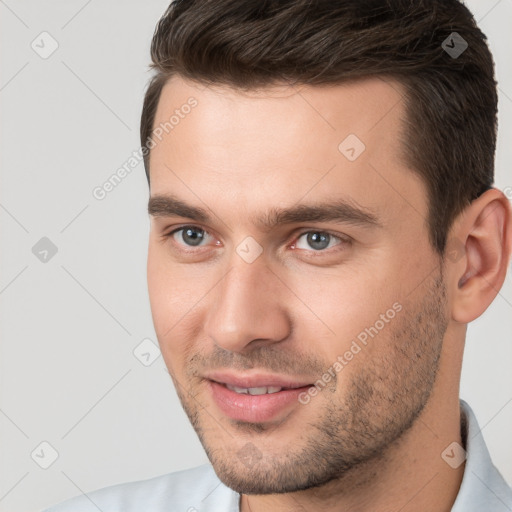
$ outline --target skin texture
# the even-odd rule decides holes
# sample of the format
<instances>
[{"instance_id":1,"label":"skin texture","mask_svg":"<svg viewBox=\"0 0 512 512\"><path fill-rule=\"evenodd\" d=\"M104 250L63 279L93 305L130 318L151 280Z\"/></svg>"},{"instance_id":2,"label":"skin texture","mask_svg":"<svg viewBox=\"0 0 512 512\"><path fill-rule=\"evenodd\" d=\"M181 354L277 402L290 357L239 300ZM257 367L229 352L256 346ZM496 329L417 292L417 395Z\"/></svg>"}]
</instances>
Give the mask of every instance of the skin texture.
<instances>
[{"instance_id":1,"label":"skin texture","mask_svg":"<svg viewBox=\"0 0 512 512\"><path fill-rule=\"evenodd\" d=\"M164 122L192 96L198 103L151 151L151 198L169 195L208 212L208 222L153 211L148 256L148 283L153 319L162 353L183 405L220 479L240 493L242 511L351 510L450 510L462 479L464 464L453 470L440 455L453 440L461 444L458 390L466 324L484 312L503 283L510 252L510 205L498 190L487 191L458 217L448 236L452 250L444 260L430 245L427 223L428 206L424 184L406 164L401 152L404 94L398 83L375 78L329 87L274 87L246 93L225 88L197 86L176 76L164 86L154 126ZM284 408L269 421L249 422L228 418L212 399L207 374L218 369L242 376L265 372L314 383L352 346L353 341L397 304L401 308L343 367L308 404L294 403ZM255 221L277 208L316 204L341 199L372 214L376 223L317 221L282 223L266 230ZM365 144L365 150L352 162L337 147L351 133ZM249 264L236 249L251 236L264 251ZM177 229L191 226L204 235L199 246L189 245L191 238ZM310 233L331 233L327 248L319 249Z\"/></svg>"}]
</instances>

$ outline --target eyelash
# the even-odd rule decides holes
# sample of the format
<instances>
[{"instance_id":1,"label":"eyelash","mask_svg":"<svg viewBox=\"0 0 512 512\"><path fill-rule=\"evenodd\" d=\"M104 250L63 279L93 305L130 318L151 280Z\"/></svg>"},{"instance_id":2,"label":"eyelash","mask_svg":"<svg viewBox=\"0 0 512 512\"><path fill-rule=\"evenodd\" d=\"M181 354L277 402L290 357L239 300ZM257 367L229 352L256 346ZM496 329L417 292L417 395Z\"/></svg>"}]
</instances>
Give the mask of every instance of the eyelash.
<instances>
[{"instance_id":1,"label":"eyelash","mask_svg":"<svg viewBox=\"0 0 512 512\"><path fill-rule=\"evenodd\" d=\"M310 229L302 231L296 235L294 241L291 245L295 245L301 237L309 233L315 233L326 234L338 240L340 242L333 247L326 249L318 250L310 249L308 252L319 254L326 254L331 252L340 245L343 246L350 245L353 241L346 235L342 235L334 233L328 230ZM205 235L212 236L210 232L196 225L183 225L162 236L166 238L172 239L173 235L188 228L191 228L195 230L202 231ZM190 252L188 253L196 252L193 246L189 246L178 244L183 247L189 248L182 252ZM201 248L203 246L196 246L197 248ZM303 251L305 249L298 249Z\"/></svg>"}]
</instances>

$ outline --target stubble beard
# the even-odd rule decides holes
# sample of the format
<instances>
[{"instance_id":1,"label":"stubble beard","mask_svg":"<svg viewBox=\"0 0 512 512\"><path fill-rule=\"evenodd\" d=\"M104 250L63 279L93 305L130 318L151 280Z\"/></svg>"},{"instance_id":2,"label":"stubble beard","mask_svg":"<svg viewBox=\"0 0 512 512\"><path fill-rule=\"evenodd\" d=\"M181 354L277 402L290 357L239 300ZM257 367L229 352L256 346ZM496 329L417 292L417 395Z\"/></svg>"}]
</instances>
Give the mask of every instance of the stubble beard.
<instances>
[{"instance_id":1,"label":"stubble beard","mask_svg":"<svg viewBox=\"0 0 512 512\"><path fill-rule=\"evenodd\" d=\"M379 463L392 448L397 445L421 413L427 403L436 380L444 335L448 324L446 309L446 291L441 271L420 301L403 303L403 309L371 343L386 343L389 349L380 359L357 356L360 364L351 381L343 382L344 394L324 392L314 400L324 399L321 406L309 404L301 407L312 407L311 419L299 429L301 437L285 446L276 444L276 449L269 454L258 448L258 436L267 433L269 429L259 424L238 425L231 421L231 435L216 435L215 430L221 428L197 401L177 386L178 396L219 478L228 486L239 493L254 494L290 493L325 485L336 480L343 482L358 474L373 475ZM249 462L239 455L248 445L260 455ZM232 441L219 446L221 436ZM253 437L247 442L248 435Z\"/></svg>"}]
</instances>

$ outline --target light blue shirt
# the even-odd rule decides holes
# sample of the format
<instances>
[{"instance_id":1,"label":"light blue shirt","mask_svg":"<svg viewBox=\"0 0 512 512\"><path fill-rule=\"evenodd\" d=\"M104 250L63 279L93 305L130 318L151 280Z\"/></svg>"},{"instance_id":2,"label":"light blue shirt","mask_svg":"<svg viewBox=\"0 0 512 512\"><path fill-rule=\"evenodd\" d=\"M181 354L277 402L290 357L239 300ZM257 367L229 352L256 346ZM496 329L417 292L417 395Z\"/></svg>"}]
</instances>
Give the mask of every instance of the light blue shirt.
<instances>
[{"instance_id":1,"label":"light blue shirt","mask_svg":"<svg viewBox=\"0 0 512 512\"><path fill-rule=\"evenodd\" d=\"M211 465L205 465L193 469L167 474L146 480L115 485L70 499L43 512L130 512L239 512L240 495L223 484L216 475ZM466 419L466 462L463 479L457 498L451 512L512 512L512 491L493 464L474 414L471 409L465 402L461 400L461 411Z\"/></svg>"}]
</instances>

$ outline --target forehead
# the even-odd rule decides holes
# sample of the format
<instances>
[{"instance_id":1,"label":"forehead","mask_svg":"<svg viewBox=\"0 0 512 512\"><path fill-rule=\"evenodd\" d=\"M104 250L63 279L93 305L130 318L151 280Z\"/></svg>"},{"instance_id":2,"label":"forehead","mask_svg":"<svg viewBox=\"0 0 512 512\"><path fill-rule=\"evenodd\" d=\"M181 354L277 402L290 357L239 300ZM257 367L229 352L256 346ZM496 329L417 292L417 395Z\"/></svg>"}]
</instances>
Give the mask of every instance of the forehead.
<instances>
[{"instance_id":1,"label":"forehead","mask_svg":"<svg viewBox=\"0 0 512 512\"><path fill-rule=\"evenodd\" d=\"M198 85L175 76L163 88L155 118L154 129L160 129L160 138L151 152L151 195L171 193L197 205L198 200L222 208L229 205L238 211L256 214L258 208L294 204L301 200L330 199L341 196L372 209L386 209L397 214L407 209L426 210L424 186L402 159L402 133L405 105L403 88L396 82L378 78L373 78L332 86L297 86L279 85L244 92L221 86L209 87Z\"/></svg>"}]
</instances>

